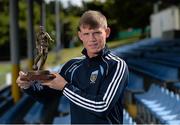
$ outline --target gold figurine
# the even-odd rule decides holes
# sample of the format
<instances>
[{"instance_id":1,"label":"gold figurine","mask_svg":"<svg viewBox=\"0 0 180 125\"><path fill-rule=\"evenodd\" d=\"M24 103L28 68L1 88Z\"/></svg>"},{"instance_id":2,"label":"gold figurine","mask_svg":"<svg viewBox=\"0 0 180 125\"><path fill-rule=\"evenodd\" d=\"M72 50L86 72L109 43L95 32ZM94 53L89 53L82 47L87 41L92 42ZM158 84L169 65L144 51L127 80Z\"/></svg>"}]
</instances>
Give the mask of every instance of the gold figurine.
<instances>
[{"instance_id":1,"label":"gold figurine","mask_svg":"<svg viewBox=\"0 0 180 125\"><path fill-rule=\"evenodd\" d=\"M37 35L36 43L37 55L34 60L33 71L30 71L26 72L26 76L20 79L22 80L26 80L30 81L35 80L50 80L56 77L55 76L55 75L51 73L47 70L43 70L43 65L44 65L47 58L49 45L54 42L48 33L44 31L44 27L42 26L40 26L40 31Z\"/></svg>"},{"instance_id":2,"label":"gold figurine","mask_svg":"<svg viewBox=\"0 0 180 125\"><path fill-rule=\"evenodd\" d=\"M54 42L48 33L44 31L44 27L42 26L40 26L40 31L37 35L36 44L37 53L38 53L34 61L33 69L36 70L42 70L43 66L44 65L47 58L48 52L48 48L50 44ZM37 65L40 60L40 64L38 67Z\"/></svg>"}]
</instances>

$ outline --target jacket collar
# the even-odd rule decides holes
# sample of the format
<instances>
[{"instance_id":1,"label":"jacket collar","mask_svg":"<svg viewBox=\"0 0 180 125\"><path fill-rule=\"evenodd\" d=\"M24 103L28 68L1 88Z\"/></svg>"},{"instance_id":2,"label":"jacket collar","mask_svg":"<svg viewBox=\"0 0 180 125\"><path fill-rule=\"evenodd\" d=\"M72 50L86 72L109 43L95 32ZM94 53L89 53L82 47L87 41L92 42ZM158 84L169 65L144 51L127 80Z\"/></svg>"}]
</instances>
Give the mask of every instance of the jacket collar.
<instances>
[{"instance_id":1,"label":"jacket collar","mask_svg":"<svg viewBox=\"0 0 180 125\"><path fill-rule=\"evenodd\" d=\"M106 44L105 47L100 51L96 57L91 57L94 58L95 58L107 55L107 52L108 54L110 50L109 49ZM86 56L86 57L90 59L87 53L87 52L86 48L84 48L81 53Z\"/></svg>"}]
</instances>

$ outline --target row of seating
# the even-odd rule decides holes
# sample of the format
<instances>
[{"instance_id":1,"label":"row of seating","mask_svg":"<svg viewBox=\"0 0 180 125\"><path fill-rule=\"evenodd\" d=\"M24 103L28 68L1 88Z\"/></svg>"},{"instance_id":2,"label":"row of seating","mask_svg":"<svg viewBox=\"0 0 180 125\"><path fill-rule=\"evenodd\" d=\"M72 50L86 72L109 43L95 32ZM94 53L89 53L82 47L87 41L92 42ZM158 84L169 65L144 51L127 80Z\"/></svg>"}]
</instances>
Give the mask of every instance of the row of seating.
<instances>
[{"instance_id":1,"label":"row of seating","mask_svg":"<svg viewBox=\"0 0 180 125\"><path fill-rule=\"evenodd\" d=\"M130 125L128 124L132 125L136 125L136 123L133 119L125 109L123 109L123 124L127 124Z\"/></svg>"},{"instance_id":2,"label":"row of seating","mask_svg":"<svg viewBox=\"0 0 180 125\"><path fill-rule=\"evenodd\" d=\"M56 115L53 121L53 124L70 124L71 122L70 107L70 103L68 99L64 96L62 96L59 101L58 112L57 117Z\"/></svg>"},{"instance_id":3,"label":"row of seating","mask_svg":"<svg viewBox=\"0 0 180 125\"><path fill-rule=\"evenodd\" d=\"M159 80L163 82L170 83L179 81L179 73L178 69L173 67L162 65L157 63L153 63L145 59L136 59L131 58L127 59L127 62L130 69L134 70L143 74L145 74L151 77Z\"/></svg>"},{"instance_id":4,"label":"row of seating","mask_svg":"<svg viewBox=\"0 0 180 125\"><path fill-rule=\"evenodd\" d=\"M173 83L178 83L180 80L180 64L179 66L180 60L180 53L176 53L180 51L180 44L179 39L172 40L156 39L150 39L146 40L146 39L136 43L123 47L114 49L114 51L113 52L123 58L127 63L131 72L132 71L137 73L144 77L146 82L149 81L150 83L146 83L146 85L149 84L153 81L159 81L157 82L161 84L161 83L165 86L172 87L170 86L177 85L173 87L175 87L178 85ZM154 49L157 48L158 46L158 49ZM147 80L145 79L150 78Z\"/></svg>"},{"instance_id":5,"label":"row of seating","mask_svg":"<svg viewBox=\"0 0 180 125\"><path fill-rule=\"evenodd\" d=\"M179 94L174 94L174 92L170 91L167 89L163 87L157 86L159 85L152 84L150 88L146 93L140 94L136 94L135 97L138 104L138 111L140 112L141 116L145 119L147 123L152 123L169 124L180 124L180 106L179 108L180 103L180 99Z\"/></svg>"},{"instance_id":6,"label":"row of seating","mask_svg":"<svg viewBox=\"0 0 180 125\"><path fill-rule=\"evenodd\" d=\"M13 106L14 102L13 104L13 98L11 96L10 86L7 86L3 87L0 91L0 116L1 116L6 112L7 112L8 109Z\"/></svg>"},{"instance_id":7,"label":"row of seating","mask_svg":"<svg viewBox=\"0 0 180 125\"><path fill-rule=\"evenodd\" d=\"M143 60L144 59L145 59L151 62L158 63L160 64L169 66L174 67L179 69L180 67L179 62L180 64L180 55L176 54L176 55L173 53L148 53L144 54Z\"/></svg>"},{"instance_id":8,"label":"row of seating","mask_svg":"<svg viewBox=\"0 0 180 125\"><path fill-rule=\"evenodd\" d=\"M13 106L8 109L0 118L0 124L4 124L23 123L22 119L28 110L32 105L34 101L35 100L33 100L27 95L23 95L22 99Z\"/></svg>"},{"instance_id":9,"label":"row of seating","mask_svg":"<svg viewBox=\"0 0 180 125\"><path fill-rule=\"evenodd\" d=\"M56 114L57 107L56 104L57 106L56 102L57 103L55 99L54 101L49 103L43 104L37 101L30 107L23 119L23 122L26 124L42 124L46 123L51 124L53 120L55 114Z\"/></svg>"},{"instance_id":10,"label":"row of seating","mask_svg":"<svg viewBox=\"0 0 180 125\"><path fill-rule=\"evenodd\" d=\"M14 105L10 107L9 108L0 118L0 124L11 124L15 123L26 124L35 124L52 123L54 116L56 113L57 107L56 100L52 102L45 104L40 103L36 101L29 96L25 94L21 99L19 102Z\"/></svg>"},{"instance_id":11,"label":"row of seating","mask_svg":"<svg viewBox=\"0 0 180 125\"><path fill-rule=\"evenodd\" d=\"M180 93L180 53L180 43L179 39L175 40L153 39L149 39L147 40L143 40L137 43L125 46L126 47L118 48L114 49L114 54L118 55L126 61L129 67L130 74L129 77L129 83L127 89L126 96L126 101L129 100L127 104L132 104L137 102L138 110L137 114L136 119L142 119L140 123L153 123L155 124L160 123L164 123L168 124L177 123L179 124L180 117L179 116L179 107L176 112L175 109L177 108L172 108L176 103L176 107L178 106L179 94L174 94L174 92ZM152 85L153 82L157 82L155 83L164 87L163 88ZM174 90L170 93L169 90ZM157 90L154 88L160 88ZM171 104L167 103L171 101ZM153 93L156 91L158 93ZM147 94L149 96L144 96ZM151 86L150 88L149 90L149 86ZM139 99L141 96L141 100ZM142 98L144 99L142 102ZM157 101L153 101L156 99ZM146 91L151 90L153 91Z\"/></svg>"}]
</instances>

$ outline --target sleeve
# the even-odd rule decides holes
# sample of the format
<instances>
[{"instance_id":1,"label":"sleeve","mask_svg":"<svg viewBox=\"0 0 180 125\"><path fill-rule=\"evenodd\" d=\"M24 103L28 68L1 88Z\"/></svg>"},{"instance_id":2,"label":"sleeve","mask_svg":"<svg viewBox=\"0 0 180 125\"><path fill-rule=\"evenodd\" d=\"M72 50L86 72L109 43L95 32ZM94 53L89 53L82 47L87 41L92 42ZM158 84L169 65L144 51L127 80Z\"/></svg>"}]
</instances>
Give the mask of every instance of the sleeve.
<instances>
[{"instance_id":1,"label":"sleeve","mask_svg":"<svg viewBox=\"0 0 180 125\"><path fill-rule=\"evenodd\" d=\"M30 96L37 101L41 103L45 103L43 104L51 102L55 99L59 99L58 96L59 98L62 94L62 92L57 90L52 89L46 86L41 85L41 83L37 81L33 81L35 82L31 85L31 87L27 89L22 90Z\"/></svg>"},{"instance_id":2,"label":"sleeve","mask_svg":"<svg viewBox=\"0 0 180 125\"><path fill-rule=\"evenodd\" d=\"M63 90L63 94L68 98L75 104L83 108L96 115L100 116L100 117L108 114L112 107L116 104L120 97L122 97L123 94L128 81L128 69L126 63L122 60L115 59L117 63L110 68L109 73L103 81L103 82L101 85L99 92L99 94L95 96L89 94L81 90L72 84L66 84L65 88Z\"/></svg>"},{"instance_id":3,"label":"sleeve","mask_svg":"<svg viewBox=\"0 0 180 125\"><path fill-rule=\"evenodd\" d=\"M62 91L57 90L49 88L50 87L44 86L40 83L42 82L36 81L31 81L33 82L30 88L22 90L34 99L40 102L41 103L46 103L51 102L51 100L55 99L61 96L62 95ZM66 64L60 65L60 69L59 71L61 75L62 73L63 77L65 77L63 73L64 73L64 71L68 66L69 68L68 64L72 62L67 62Z\"/></svg>"}]
</instances>

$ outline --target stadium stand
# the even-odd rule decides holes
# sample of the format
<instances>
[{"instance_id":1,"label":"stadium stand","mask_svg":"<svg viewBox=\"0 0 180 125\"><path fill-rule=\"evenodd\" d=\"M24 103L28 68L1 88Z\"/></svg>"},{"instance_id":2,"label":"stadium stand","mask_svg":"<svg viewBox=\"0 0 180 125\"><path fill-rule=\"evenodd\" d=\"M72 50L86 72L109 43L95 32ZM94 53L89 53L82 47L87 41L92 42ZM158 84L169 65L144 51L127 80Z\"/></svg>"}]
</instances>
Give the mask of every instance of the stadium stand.
<instances>
[{"instance_id":1,"label":"stadium stand","mask_svg":"<svg viewBox=\"0 0 180 125\"><path fill-rule=\"evenodd\" d=\"M123 124L127 124L136 125L136 123L125 109L123 109L123 117L124 115L123 120Z\"/></svg>"},{"instance_id":2,"label":"stadium stand","mask_svg":"<svg viewBox=\"0 0 180 125\"><path fill-rule=\"evenodd\" d=\"M179 107L180 103L179 96L178 94L174 94L174 92L168 90L168 89L152 84L148 92L141 94L136 94L135 97L140 106L138 112L139 110L142 114L142 110L146 109L146 112L143 112L142 116L152 116L150 117L143 118L149 123L152 122L162 124L168 124L173 122L173 121L179 124L180 122L179 118L180 118L179 114L180 110L180 108L176 108L174 107ZM144 107L143 108L143 109L140 108ZM179 123L178 121L179 119ZM148 114L145 114L146 113Z\"/></svg>"},{"instance_id":3,"label":"stadium stand","mask_svg":"<svg viewBox=\"0 0 180 125\"><path fill-rule=\"evenodd\" d=\"M23 118L27 111L32 105L33 101L34 102L28 95L24 95L20 101L12 107L11 108L7 110L7 112L3 114L0 118L0 123L3 124L8 124L19 123L23 123L22 117Z\"/></svg>"},{"instance_id":4,"label":"stadium stand","mask_svg":"<svg viewBox=\"0 0 180 125\"><path fill-rule=\"evenodd\" d=\"M162 65L155 63L153 63L143 59L134 59L130 58L132 59L127 59L127 61L129 68L135 71L148 75L153 78L155 78L163 82L177 82L179 79L178 73L179 73L177 68L175 68L167 66Z\"/></svg>"},{"instance_id":5,"label":"stadium stand","mask_svg":"<svg viewBox=\"0 0 180 125\"><path fill-rule=\"evenodd\" d=\"M123 111L124 116L123 119L123 124L180 124L180 94L180 39L145 39L135 43L127 45L118 48L112 49L113 53L124 59L128 64L130 73L129 78L129 83L126 90L125 95L125 107ZM58 102L54 104L46 106L37 102L34 102L30 97L26 95L22 96L21 100L17 104L13 104L11 95L9 87L0 90L0 124L10 123L41 124L49 123L52 124L70 124L70 116L71 118L69 101L63 96L59 98ZM50 69L52 71L57 73L61 66L57 66ZM50 109L46 110L47 106Z\"/></svg>"},{"instance_id":6,"label":"stadium stand","mask_svg":"<svg viewBox=\"0 0 180 125\"><path fill-rule=\"evenodd\" d=\"M10 86L6 86L2 88L0 92L0 115L1 117L3 113L4 114L9 108L13 106L13 98L11 96Z\"/></svg>"},{"instance_id":7,"label":"stadium stand","mask_svg":"<svg viewBox=\"0 0 180 125\"><path fill-rule=\"evenodd\" d=\"M70 113L70 103L68 99L64 96L62 96L59 101L58 112L57 116L54 118L53 123L54 124L70 124L70 118L71 120Z\"/></svg>"}]
</instances>

